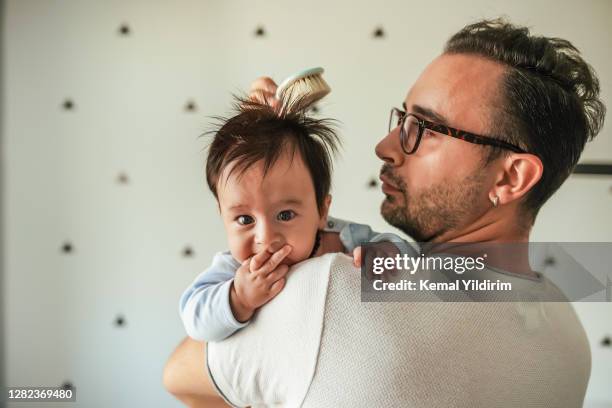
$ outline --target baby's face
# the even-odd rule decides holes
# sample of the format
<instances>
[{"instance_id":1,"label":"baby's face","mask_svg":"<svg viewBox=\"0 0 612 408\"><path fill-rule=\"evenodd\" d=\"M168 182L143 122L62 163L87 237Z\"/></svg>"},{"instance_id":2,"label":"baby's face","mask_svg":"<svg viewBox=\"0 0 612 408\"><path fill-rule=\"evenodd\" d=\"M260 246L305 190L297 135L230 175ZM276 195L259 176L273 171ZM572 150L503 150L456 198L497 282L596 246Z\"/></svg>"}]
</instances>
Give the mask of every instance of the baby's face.
<instances>
[{"instance_id":1,"label":"baby's face","mask_svg":"<svg viewBox=\"0 0 612 408\"><path fill-rule=\"evenodd\" d=\"M238 178L239 171L234 172L226 181L226 176L232 166L227 166L219 179L217 188L220 210L228 238L231 255L240 262L259 252L272 243L291 245L292 250L282 263L290 265L308 258L313 249L317 230L325 226L330 196L321 215L318 210L312 178L297 150L292 160L288 152L283 153L263 178L263 161L258 162L248 169Z\"/></svg>"}]
</instances>

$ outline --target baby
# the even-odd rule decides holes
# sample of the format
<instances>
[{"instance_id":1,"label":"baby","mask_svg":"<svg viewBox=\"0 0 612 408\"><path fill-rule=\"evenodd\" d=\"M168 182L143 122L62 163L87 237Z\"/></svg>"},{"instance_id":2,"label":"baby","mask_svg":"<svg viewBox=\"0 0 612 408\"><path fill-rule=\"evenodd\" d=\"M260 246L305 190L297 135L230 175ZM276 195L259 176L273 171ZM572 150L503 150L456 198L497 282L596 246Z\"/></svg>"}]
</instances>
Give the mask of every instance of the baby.
<instances>
[{"instance_id":1,"label":"baby","mask_svg":"<svg viewBox=\"0 0 612 408\"><path fill-rule=\"evenodd\" d=\"M229 250L215 254L211 266L199 275L181 296L179 304L180 314L188 335L198 341L220 341L247 325L254 313L282 290L289 267L304 260L331 252L354 253L356 266L360 263L359 245L366 242L389 241L402 244L403 240L393 234L378 234L366 225L351 223L328 216L331 199L329 192L331 185L332 157L338 150L339 140L328 119L314 119L301 112L287 112L281 117L268 105L237 98L236 115L223 121L220 127L214 131L214 138L209 148L206 167L207 183L216 199L228 239Z\"/></svg>"}]
</instances>

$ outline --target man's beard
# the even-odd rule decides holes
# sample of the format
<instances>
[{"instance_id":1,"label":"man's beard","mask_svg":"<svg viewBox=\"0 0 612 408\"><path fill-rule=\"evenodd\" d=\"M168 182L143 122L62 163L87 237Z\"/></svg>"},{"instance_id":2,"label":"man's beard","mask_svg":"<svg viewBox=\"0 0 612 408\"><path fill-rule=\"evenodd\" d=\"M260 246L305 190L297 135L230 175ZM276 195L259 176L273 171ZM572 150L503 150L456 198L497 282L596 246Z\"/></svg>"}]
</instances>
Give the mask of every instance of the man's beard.
<instances>
[{"instance_id":1,"label":"man's beard","mask_svg":"<svg viewBox=\"0 0 612 408\"><path fill-rule=\"evenodd\" d=\"M469 221L477 208L479 202L482 198L485 173L477 170L469 176L457 183L441 183L427 187L416 193L408 194L406 183L401 178L394 174L388 165L383 165L380 175L385 175L396 187L400 192L393 195L387 194L385 199L381 205L381 214L388 223L404 232L418 242L429 242L449 231L453 230Z\"/></svg>"}]
</instances>

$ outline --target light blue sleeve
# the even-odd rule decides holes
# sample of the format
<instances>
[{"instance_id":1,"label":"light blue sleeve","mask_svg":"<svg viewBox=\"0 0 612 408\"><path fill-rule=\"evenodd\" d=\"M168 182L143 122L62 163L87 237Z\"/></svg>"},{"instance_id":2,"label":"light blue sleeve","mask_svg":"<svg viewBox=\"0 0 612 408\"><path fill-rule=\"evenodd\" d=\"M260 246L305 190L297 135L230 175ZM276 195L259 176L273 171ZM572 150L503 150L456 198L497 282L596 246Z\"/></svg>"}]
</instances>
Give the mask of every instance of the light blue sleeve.
<instances>
[{"instance_id":1,"label":"light blue sleeve","mask_svg":"<svg viewBox=\"0 0 612 408\"><path fill-rule=\"evenodd\" d=\"M380 233L372 230L370 226L342 220L336 218L328 217L328 226L333 226L335 230L339 232L340 240L348 252L351 253L355 247L361 246L365 243L379 242L386 241L394 243L401 253L415 253L414 247L398 235L391 233ZM327 229L332 231L332 228Z\"/></svg>"},{"instance_id":2,"label":"light blue sleeve","mask_svg":"<svg viewBox=\"0 0 612 408\"><path fill-rule=\"evenodd\" d=\"M236 271L240 265L231 255L228 251L215 254L211 266L199 275L180 297L179 306L179 312L187 334L195 340L211 342L223 340L239 329L247 325L249 321L242 323L236 320L230 307L230 290Z\"/></svg>"}]
</instances>

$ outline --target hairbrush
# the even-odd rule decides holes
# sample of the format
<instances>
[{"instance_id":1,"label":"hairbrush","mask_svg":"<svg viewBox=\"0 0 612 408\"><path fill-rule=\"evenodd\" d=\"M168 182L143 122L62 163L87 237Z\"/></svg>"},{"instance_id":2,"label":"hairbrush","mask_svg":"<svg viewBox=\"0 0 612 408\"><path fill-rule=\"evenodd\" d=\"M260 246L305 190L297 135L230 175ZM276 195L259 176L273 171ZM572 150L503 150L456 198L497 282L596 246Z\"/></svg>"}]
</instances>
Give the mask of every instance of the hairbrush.
<instances>
[{"instance_id":1,"label":"hairbrush","mask_svg":"<svg viewBox=\"0 0 612 408\"><path fill-rule=\"evenodd\" d=\"M277 87L276 96L280 102L281 110L281 114L286 111L305 110L321 99L329 93L331 89L322 76L324 69L320 67L316 67L301 71L287 78Z\"/></svg>"}]
</instances>

